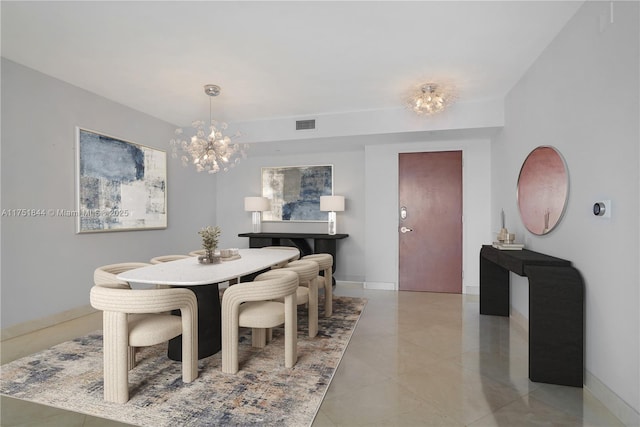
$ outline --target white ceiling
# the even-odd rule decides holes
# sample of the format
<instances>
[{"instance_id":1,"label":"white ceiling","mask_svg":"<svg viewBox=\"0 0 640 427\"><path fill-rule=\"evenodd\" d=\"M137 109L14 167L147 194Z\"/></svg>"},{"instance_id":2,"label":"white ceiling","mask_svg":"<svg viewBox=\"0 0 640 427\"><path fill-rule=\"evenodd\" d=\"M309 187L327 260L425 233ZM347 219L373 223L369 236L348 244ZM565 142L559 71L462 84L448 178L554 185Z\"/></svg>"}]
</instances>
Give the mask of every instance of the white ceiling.
<instances>
[{"instance_id":1,"label":"white ceiling","mask_svg":"<svg viewBox=\"0 0 640 427\"><path fill-rule=\"evenodd\" d=\"M457 85L459 102L502 98L506 94L581 5L583 1L434 1L276 2L152 1L18 2L2 1L2 56L181 127L208 115L209 99L203 92L203 85L210 83L221 85L223 94L213 100L215 116L231 122L402 107L407 90L428 80L447 80Z\"/></svg>"}]
</instances>

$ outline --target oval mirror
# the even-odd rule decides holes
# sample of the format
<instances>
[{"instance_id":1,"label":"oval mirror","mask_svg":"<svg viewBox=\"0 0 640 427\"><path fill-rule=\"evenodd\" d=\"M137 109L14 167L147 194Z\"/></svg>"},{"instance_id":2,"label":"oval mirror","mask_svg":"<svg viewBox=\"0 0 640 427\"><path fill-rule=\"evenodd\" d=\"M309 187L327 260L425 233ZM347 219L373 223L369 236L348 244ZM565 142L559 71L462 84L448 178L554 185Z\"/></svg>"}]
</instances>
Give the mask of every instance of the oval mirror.
<instances>
[{"instance_id":1,"label":"oval mirror","mask_svg":"<svg viewBox=\"0 0 640 427\"><path fill-rule=\"evenodd\" d=\"M562 155L553 146L539 146L528 155L521 168L517 185L517 199L520 215L525 226L532 234L543 235L553 230L562 217L567 203L569 184L567 167Z\"/></svg>"}]
</instances>

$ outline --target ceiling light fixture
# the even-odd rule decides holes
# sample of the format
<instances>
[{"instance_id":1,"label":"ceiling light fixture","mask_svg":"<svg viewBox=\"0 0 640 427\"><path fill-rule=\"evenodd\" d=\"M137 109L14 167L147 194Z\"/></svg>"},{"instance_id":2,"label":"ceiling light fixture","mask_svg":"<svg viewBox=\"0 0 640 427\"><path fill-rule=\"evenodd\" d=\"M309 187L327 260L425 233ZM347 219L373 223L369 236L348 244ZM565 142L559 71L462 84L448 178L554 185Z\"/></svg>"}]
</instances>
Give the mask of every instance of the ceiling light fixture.
<instances>
[{"instance_id":1,"label":"ceiling light fixture","mask_svg":"<svg viewBox=\"0 0 640 427\"><path fill-rule=\"evenodd\" d=\"M452 103L456 97L452 88L434 83L427 83L420 86L409 98L407 102L409 107L416 113L422 115L430 115L438 113L442 111Z\"/></svg>"},{"instance_id":2,"label":"ceiling light fixture","mask_svg":"<svg viewBox=\"0 0 640 427\"><path fill-rule=\"evenodd\" d=\"M179 150L183 151L181 158L183 166L193 164L198 172L206 171L211 174L215 174L221 170L226 172L240 162L240 158L245 159L248 144L239 145L238 143L231 144L232 139L241 135L237 133L231 137L223 135L223 131L229 126L224 122L218 122L212 118L212 98L220 94L221 88L216 85L209 84L204 86L204 92L210 97L209 120L208 130L205 121L197 120L192 123L195 133L189 140L183 139L183 131L181 127L175 131L176 137L169 142L172 148L172 157L177 159Z\"/></svg>"}]
</instances>

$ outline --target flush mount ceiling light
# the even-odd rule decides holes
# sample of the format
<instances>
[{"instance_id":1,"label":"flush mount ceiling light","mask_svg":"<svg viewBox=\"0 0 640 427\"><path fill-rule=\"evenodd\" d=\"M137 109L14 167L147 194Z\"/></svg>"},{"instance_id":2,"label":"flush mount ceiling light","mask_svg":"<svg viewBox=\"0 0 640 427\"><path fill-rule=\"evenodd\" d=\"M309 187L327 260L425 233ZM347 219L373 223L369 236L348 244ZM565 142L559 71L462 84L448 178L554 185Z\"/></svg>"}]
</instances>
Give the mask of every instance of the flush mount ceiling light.
<instances>
[{"instance_id":1,"label":"flush mount ceiling light","mask_svg":"<svg viewBox=\"0 0 640 427\"><path fill-rule=\"evenodd\" d=\"M407 101L408 107L416 113L422 115L430 115L438 113L442 111L450 105L455 99L455 93L452 87L434 83L427 83L419 86L409 97Z\"/></svg>"},{"instance_id":2,"label":"flush mount ceiling light","mask_svg":"<svg viewBox=\"0 0 640 427\"><path fill-rule=\"evenodd\" d=\"M246 158L247 143L241 146L237 143L231 144L232 139L241 135L238 133L232 136L226 136L222 133L229 126L224 122L218 122L212 118L212 99L220 94L221 88L216 85L209 84L204 86L204 92L210 97L209 120L208 125L205 121L197 120L192 123L195 133L189 140L184 139L182 127L175 131L176 137L169 142L172 148L172 157L177 159L179 151L183 152L181 158L183 166L193 164L198 172L206 171L211 174L215 174L221 170L226 171L239 163L241 158Z\"/></svg>"}]
</instances>

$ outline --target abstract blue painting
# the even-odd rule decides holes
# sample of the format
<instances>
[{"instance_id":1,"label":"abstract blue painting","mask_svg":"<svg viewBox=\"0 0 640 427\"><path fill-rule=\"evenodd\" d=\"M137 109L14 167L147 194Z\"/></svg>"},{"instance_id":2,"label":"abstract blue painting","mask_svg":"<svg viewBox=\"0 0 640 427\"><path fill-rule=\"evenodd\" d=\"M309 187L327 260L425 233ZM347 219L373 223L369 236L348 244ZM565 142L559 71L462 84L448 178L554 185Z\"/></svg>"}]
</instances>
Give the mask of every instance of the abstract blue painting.
<instances>
[{"instance_id":1,"label":"abstract blue painting","mask_svg":"<svg viewBox=\"0 0 640 427\"><path fill-rule=\"evenodd\" d=\"M320 211L320 196L331 195L333 190L332 184L333 170L333 165L323 165L319 166L271 167L262 168L262 196L271 199L271 211L263 212L263 221L327 221L327 214Z\"/></svg>"},{"instance_id":2,"label":"abstract blue painting","mask_svg":"<svg viewBox=\"0 0 640 427\"><path fill-rule=\"evenodd\" d=\"M77 168L76 178L77 196L77 233L93 232L158 229L167 227L166 183L166 152L112 137L85 129L77 128L76 142Z\"/></svg>"}]
</instances>

